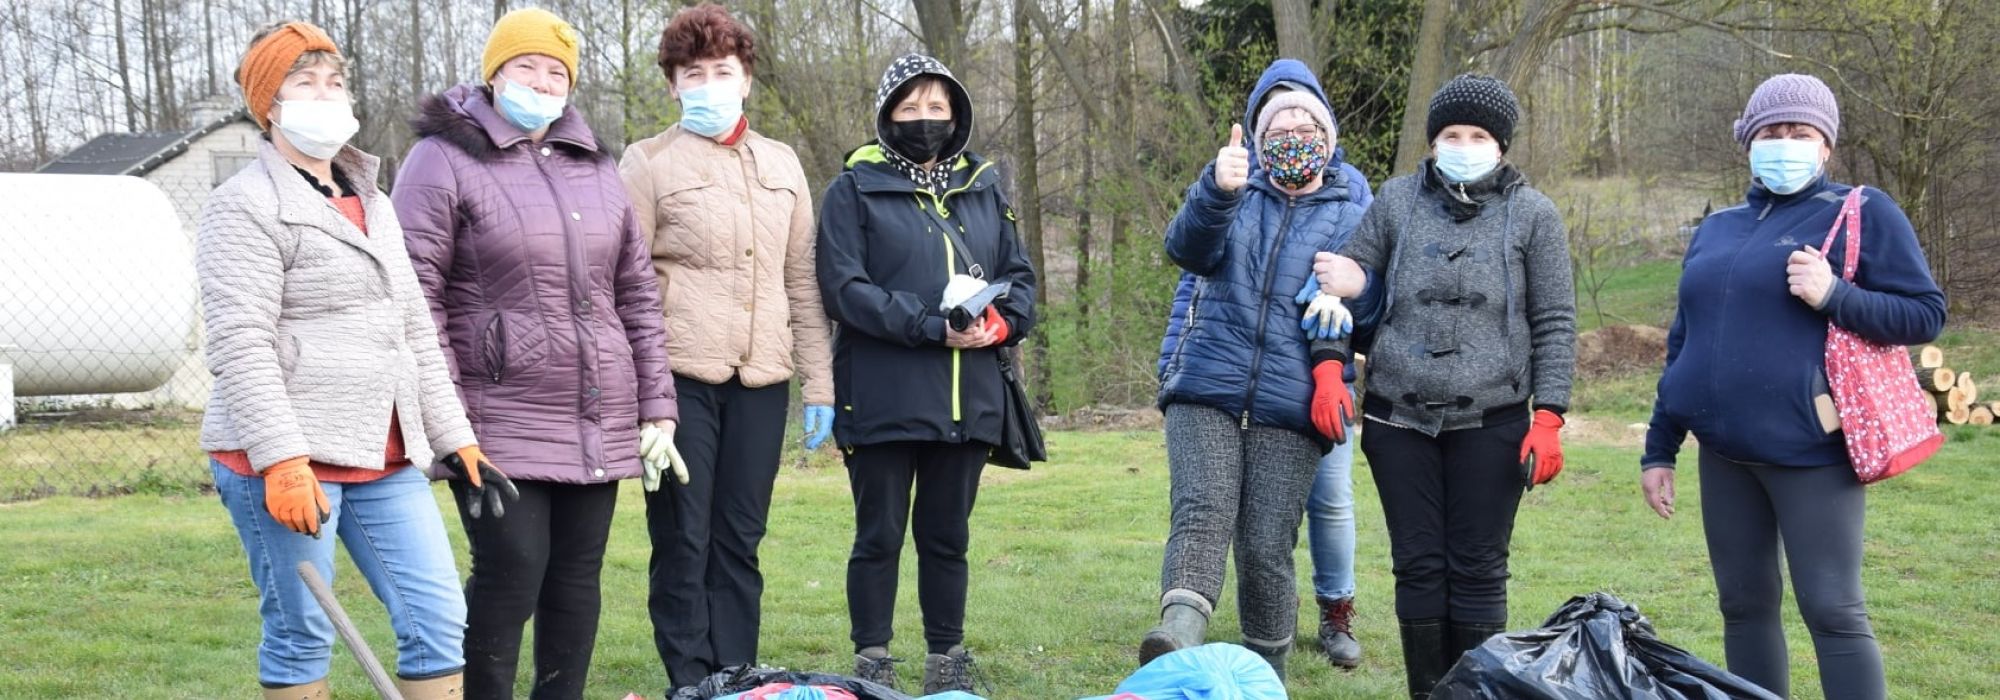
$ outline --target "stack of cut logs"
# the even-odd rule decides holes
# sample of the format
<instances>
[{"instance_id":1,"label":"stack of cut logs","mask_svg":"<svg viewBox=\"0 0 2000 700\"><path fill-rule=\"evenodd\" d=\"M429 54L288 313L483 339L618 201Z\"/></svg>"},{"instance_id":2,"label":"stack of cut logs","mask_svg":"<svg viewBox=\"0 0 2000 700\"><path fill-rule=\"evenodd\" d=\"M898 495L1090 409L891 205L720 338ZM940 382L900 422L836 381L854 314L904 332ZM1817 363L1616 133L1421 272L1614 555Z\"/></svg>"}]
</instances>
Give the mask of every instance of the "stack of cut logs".
<instances>
[{"instance_id":1,"label":"stack of cut logs","mask_svg":"<svg viewBox=\"0 0 2000 700\"><path fill-rule=\"evenodd\" d=\"M1953 425L1993 425L2000 412L2000 402L1982 403L1975 377L1972 372L1957 372L1945 366L1944 351L1936 346L1923 346L1917 353L1917 378L1919 385L1934 396L1939 410L1940 422Z\"/></svg>"}]
</instances>

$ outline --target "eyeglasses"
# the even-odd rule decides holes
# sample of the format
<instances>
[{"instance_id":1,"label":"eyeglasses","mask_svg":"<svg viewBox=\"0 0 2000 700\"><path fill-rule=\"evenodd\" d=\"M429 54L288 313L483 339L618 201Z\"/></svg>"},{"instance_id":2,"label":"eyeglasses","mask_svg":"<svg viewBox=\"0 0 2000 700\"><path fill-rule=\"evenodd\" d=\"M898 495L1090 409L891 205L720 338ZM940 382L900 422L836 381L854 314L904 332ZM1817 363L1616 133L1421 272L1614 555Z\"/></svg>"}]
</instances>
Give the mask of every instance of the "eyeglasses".
<instances>
[{"instance_id":1,"label":"eyeglasses","mask_svg":"<svg viewBox=\"0 0 2000 700\"><path fill-rule=\"evenodd\" d=\"M1292 136L1302 139L1312 139L1323 135L1325 131L1315 124L1307 124L1288 130L1273 129L1263 133L1263 140L1274 140L1288 136Z\"/></svg>"}]
</instances>

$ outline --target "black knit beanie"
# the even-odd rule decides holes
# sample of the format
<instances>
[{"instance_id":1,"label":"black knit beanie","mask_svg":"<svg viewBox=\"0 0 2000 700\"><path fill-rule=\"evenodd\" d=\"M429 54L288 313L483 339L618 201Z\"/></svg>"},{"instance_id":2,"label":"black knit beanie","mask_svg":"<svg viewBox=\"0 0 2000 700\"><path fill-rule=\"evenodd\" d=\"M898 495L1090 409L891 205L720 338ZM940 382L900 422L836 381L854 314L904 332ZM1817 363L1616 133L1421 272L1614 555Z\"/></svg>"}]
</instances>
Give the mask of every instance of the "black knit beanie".
<instances>
[{"instance_id":1,"label":"black knit beanie","mask_svg":"<svg viewBox=\"0 0 2000 700\"><path fill-rule=\"evenodd\" d=\"M1453 79L1440 88L1430 102L1426 129L1428 142L1434 142L1441 131L1452 125L1468 125L1483 128L1494 137L1503 153L1509 150L1515 126L1519 118L1519 105L1513 92L1501 81L1493 77L1474 74L1464 74Z\"/></svg>"}]
</instances>

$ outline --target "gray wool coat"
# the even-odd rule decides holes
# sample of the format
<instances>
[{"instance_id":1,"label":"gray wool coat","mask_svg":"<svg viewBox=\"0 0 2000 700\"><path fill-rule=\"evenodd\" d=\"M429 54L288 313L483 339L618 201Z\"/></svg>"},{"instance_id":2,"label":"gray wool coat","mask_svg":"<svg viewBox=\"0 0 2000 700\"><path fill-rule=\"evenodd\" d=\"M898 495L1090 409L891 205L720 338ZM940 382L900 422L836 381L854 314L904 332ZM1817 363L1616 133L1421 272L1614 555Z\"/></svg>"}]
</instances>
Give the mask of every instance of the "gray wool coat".
<instances>
[{"instance_id":1,"label":"gray wool coat","mask_svg":"<svg viewBox=\"0 0 2000 700\"><path fill-rule=\"evenodd\" d=\"M429 309L404 248L404 237L388 197L374 186L380 159L347 146L333 163L362 194L368 233L359 230L298 174L270 143L264 143L256 160L213 192L202 213L197 235L196 264L205 313L208 367L216 379L202 426L201 448L208 452L244 450L258 471L298 455L331 465L381 469L392 408L398 416L408 458L417 466L476 442L444 360Z\"/></svg>"},{"instance_id":2,"label":"gray wool coat","mask_svg":"<svg viewBox=\"0 0 2000 700\"><path fill-rule=\"evenodd\" d=\"M1385 182L1357 231L1340 253L1356 261L1371 278L1356 312L1364 335L1372 328L1364 415L1436 436L1441 431L1473 428L1526 416L1529 405L1563 411L1569 406L1574 367L1575 299L1566 230L1556 206L1509 165L1465 187L1443 184L1426 161L1421 172ZM1332 347L1344 354L1344 341Z\"/></svg>"}]
</instances>

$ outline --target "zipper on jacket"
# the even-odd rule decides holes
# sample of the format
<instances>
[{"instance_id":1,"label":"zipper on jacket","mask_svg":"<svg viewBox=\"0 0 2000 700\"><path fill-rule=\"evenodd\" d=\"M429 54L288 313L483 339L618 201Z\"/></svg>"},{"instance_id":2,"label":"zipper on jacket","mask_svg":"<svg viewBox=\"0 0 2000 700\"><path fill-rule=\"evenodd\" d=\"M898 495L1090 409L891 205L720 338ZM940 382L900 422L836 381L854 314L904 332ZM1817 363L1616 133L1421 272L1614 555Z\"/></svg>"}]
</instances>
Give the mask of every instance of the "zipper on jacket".
<instances>
[{"instance_id":1,"label":"zipper on jacket","mask_svg":"<svg viewBox=\"0 0 2000 700\"><path fill-rule=\"evenodd\" d=\"M486 332L482 340L486 346L486 354L492 383L496 385L502 384L507 362L504 316L496 312L493 318L487 325Z\"/></svg>"},{"instance_id":2,"label":"zipper on jacket","mask_svg":"<svg viewBox=\"0 0 2000 700\"><path fill-rule=\"evenodd\" d=\"M1270 298L1275 284L1276 266L1289 232L1289 226L1296 209L1297 197L1290 197L1268 259L1263 288L1258 307L1258 321L1252 362L1250 366L1250 384L1246 393L1241 419L1241 429L1248 430L1259 384L1259 375L1264 349Z\"/></svg>"},{"instance_id":3,"label":"zipper on jacket","mask_svg":"<svg viewBox=\"0 0 2000 700\"><path fill-rule=\"evenodd\" d=\"M951 420L955 423L962 422L962 349L952 348ZM941 218L949 220L950 216L946 203L949 197L966 191L976 184L978 177L993 164L988 161L975 169L964 185L948 190L940 195L919 187L918 192L930 195ZM956 272L955 265L956 255L949 231L938 231L945 244L945 264L947 285ZM924 207L924 202L918 197L917 205L921 211Z\"/></svg>"},{"instance_id":4,"label":"zipper on jacket","mask_svg":"<svg viewBox=\"0 0 2000 700\"><path fill-rule=\"evenodd\" d=\"M1195 326L1202 286L1198 281L1190 293L1190 301L1185 317L1185 321L1182 332L1175 345L1168 370L1177 371L1183 363L1183 351L1191 336Z\"/></svg>"}]
</instances>

